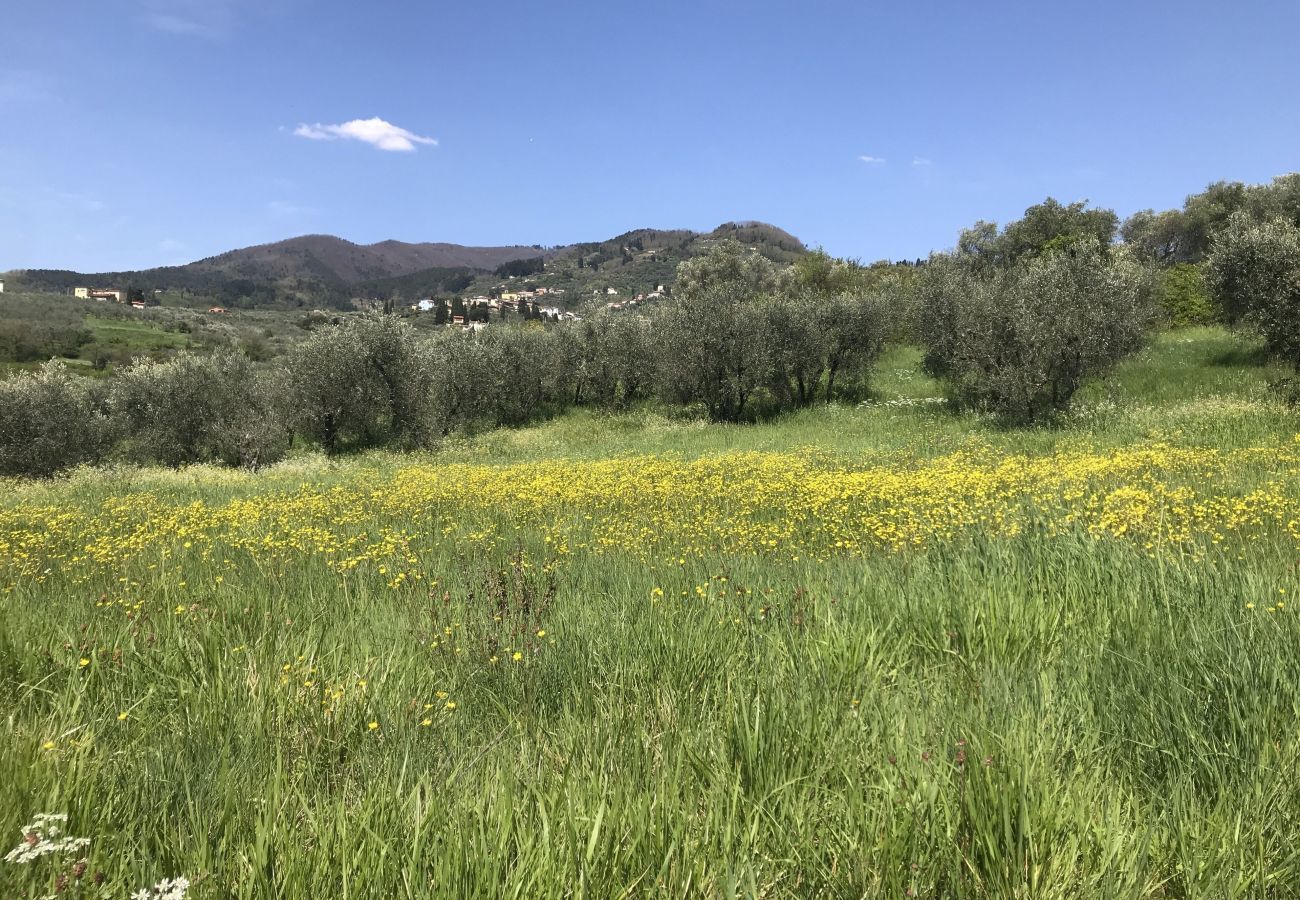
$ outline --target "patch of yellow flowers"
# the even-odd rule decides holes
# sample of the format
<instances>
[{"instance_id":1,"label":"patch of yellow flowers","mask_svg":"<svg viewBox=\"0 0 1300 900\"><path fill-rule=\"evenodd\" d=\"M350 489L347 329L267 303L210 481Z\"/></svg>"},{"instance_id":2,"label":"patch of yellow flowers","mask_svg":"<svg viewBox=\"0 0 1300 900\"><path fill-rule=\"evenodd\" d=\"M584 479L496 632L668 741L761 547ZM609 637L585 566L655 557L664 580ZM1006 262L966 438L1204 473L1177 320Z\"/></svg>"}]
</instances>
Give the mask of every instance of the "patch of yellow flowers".
<instances>
[{"instance_id":1,"label":"patch of yellow flowers","mask_svg":"<svg viewBox=\"0 0 1300 900\"><path fill-rule=\"evenodd\" d=\"M817 453L726 453L692 459L663 455L505 465L413 464L381 477L361 470L337 486L312 485L211 504L148 491L112 495L97 501L24 502L0 511L0 588L11 590L23 580L42 582L57 574L76 584L111 576L128 590L140 580L188 574L185 563L199 559L216 571L244 569L250 561L268 573L312 559L345 579L358 570L377 574L392 588L422 582L421 559L445 545L511 545L522 532L542 536L554 555L621 553L646 562L686 563L687 559L731 554L807 560L908 550L963 537L1074 536L1131 542L1142 550L1201 554L1224 542L1239 544L1269 537L1300 544L1300 445L1230 450L1179 448L1157 444L1104 452L1084 448L1037 456L1000 454L980 445L939 458L855 457ZM219 574L208 587L221 589Z\"/></svg>"}]
</instances>

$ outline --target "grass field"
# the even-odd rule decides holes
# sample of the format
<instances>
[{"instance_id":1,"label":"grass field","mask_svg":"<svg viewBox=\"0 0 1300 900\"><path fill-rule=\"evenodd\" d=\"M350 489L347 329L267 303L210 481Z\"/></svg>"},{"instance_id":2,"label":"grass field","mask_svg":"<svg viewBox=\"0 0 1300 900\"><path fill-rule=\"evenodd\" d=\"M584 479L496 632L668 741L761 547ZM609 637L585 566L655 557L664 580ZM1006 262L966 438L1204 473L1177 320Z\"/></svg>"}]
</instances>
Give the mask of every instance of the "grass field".
<instances>
[{"instance_id":1,"label":"grass field","mask_svg":"<svg viewBox=\"0 0 1300 900\"><path fill-rule=\"evenodd\" d=\"M197 308L180 304L178 296L163 297L169 305L139 310L115 304L55 294L7 292L0 294L0 376L37 370L49 358L57 358L81 375L103 376L127 366L138 356L164 358L180 350L202 352L223 346L240 348L255 359L265 359L282 353L308 332L299 326L304 313L294 310L231 310L219 315L206 313L206 304Z\"/></svg>"},{"instance_id":2,"label":"grass field","mask_svg":"<svg viewBox=\"0 0 1300 900\"><path fill-rule=\"evenodd\" d=\"M80 472L54 483L5 483L0 508L0 824L17 846L34 814L67 813L66 832L92 841L74 853L0 864L2 896L44 896L76 857L87 863L64 893L119 898L165 877L187 876L192 897L1300 897L1300 597L1300 420L1268 394L1272 370L1243 341L1213 328L1172 332L1080 399L1079 410L1057 428L1005 431L978 417L948 413L909 347L889 351L868 405L814 409L757 427L710 426L645 412L616 417L577 413L531 429L489 433L423 456L297 457L257 476L212 468Z\"/></svg>"}]
</instances>

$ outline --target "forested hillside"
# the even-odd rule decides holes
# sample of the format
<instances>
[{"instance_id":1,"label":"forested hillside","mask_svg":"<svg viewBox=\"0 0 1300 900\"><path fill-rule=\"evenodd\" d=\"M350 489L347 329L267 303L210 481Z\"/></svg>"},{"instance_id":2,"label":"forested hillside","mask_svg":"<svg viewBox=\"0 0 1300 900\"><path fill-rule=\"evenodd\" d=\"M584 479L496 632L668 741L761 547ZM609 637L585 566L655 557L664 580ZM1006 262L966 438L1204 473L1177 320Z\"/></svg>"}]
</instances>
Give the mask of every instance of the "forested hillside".
<instances>
[{"instance_id":1,"label":"forested hillside","mask_svg":"<svg viewBox=\"0 0 1300 900\"><path fill-rule=\"evenodd\" d=\"M363 246L333 236L313 235L236 250L184 265L134 271L83 273L66 270L34 269L5 274L11 288L31 292L67 293L76 286L113 287L147 299L157 291L180 293L195 305L212 304L241 308L272 306L351 308L353 298L408 299L432 295L450 295L469 290L485 293L511 277L534 277L539 283L585 293L612 288L624 294L653 290L656 285L670 283L677 263L706 249L719 239L729 237L754 248L775 262L786 263L806 251L802 241L774 226L751 222L726 224L711 232L637 230L603 241L553 248L534 246L472 247L441 243L410 244L393 240Z\"/></svg>"}]
</instances>

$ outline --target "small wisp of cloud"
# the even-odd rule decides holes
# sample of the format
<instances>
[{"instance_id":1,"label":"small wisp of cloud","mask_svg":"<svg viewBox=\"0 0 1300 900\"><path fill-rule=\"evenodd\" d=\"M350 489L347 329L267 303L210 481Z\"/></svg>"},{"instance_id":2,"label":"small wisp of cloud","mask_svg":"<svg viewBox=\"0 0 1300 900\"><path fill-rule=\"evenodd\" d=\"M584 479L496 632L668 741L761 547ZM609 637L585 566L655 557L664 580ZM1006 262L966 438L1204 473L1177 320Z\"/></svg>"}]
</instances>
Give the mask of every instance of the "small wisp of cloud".
<instances>
[{"instance_id":1,"label":"small wisp of cloud","mask_svg":"<svg viewBox=\"0 0 1300 900\"><path fill-rule=\"evenodd\" d=\"M173 34L200 35L209 35L209 30L199 23L194 21L171 15L158 13L145 16L145 23L157 30Z\"/></svg>"},{"instance_id":2,"label":"small wisp of cloud","mask_svg":"<svg viewBox=\"0 0 1300 900\"><path fill-rule=\"evenodd\" d=\"M380 150L395 152L414 152L417 144L437 146L438 142L435 138L421 136L377 117L367 119L358 119L335 125L315 124L301 124L293 131L294 135L313 140L355 140L370 144Z\"/></svg>"},{"instance_id":3,"label":"small wisp of cloud","mask_svg":"<svg viewBox=\"0 0 1300 900\"><path fill-rule=\"evenodd\" d=\"M63 191L52 191L53 196L61 202L75 207L83 212L103 212L107 207L106 203L92 196L83 193Z\"/></svg>"},{"instance_id":4,"label":"small wisp of cloud","mask_svg":"<svg viewBox=\"0 0 1300 900\"><path fill-rule=\"evenodd\" d=\"M313 207L299 205L289 201L275 200L266 204L268 212L277 217L293 217L318 215L319 210Z\"/></svg>"},{"instance_id":5,"label":"small wisp of cloud","mask_svg":"<svg viewBox=\"0 0 1300 900\"><path fill-rule=\"evenodd\" d=\"M878 164L882 164L887 161L883 158L864 154L858 156L857 159L862 162L871 165Z\"/></svg>"},{"instance_id":6,"label":"small wisp of cloud","mask_svg":"<svg viewBox=\"0 0 1300 900\"><path fill-rule=\"evenodd\" d=\"M917 156L912 159L912 167L927 167L933 165L932 160L922 157Z\"/></svg>"},{"instance_id":7,"label":"small wisp of cloud","mask_svg":"<svg viewBox=\"0 0 1300 900\"><path fill-rule=\"evenodd\" d=\"M235 8L242 0L141 0L141 21L150 28L168 34L217 39L228 37L234 30Z\"/></svg>"}]
</instances>

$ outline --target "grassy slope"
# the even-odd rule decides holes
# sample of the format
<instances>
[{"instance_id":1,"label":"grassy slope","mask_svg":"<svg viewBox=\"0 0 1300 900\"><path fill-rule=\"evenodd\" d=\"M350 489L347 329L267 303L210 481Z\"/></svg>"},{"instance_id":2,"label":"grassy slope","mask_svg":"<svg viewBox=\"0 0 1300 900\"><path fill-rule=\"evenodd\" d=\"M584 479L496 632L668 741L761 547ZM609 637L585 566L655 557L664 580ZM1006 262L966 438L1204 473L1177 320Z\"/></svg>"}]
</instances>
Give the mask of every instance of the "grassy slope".
<instances>
[{"instance_id":1,"label":"grassy slope","mask_svg":"<svg viewBox=\"0 0 1300 900\"><path fill-rule=\"evenodd\" d=\"M1279 491L1291 517L1300 507L1293 489L1273 483L1300 424L1265 396L1270 375L1238 340L1213 329L1172 333L1083 398L1080 414L1060 429L1006 431L926 405L816 409L761 426L724 429L654 417L573 415L533 429L484 435L428 457L300 458L256 477L221 471L84 473L54 485L10 485L0 519L13 559L49 556L51 573L22 576L0 600L0 701L9 712L0 746L0 824L14 836L30 812L66 810L119 894L167 874L189 874L198 897L689 896L1288 897L1300 881L1300 788L1296 784L1300 623L1275 602L1298 591L1295 535L1251 521L1219 542L1151 551L1129 538L1099 540L1081 531L973 534L896 553L715 552L690 526L715 512L717 530L800 507L732 490L748 473L707 480L690 508L608 492L540 527L521 498L545 508L608 458L628 457L629 485L649 452L707 461L724 451L812 449L853 465L912 471L961 449L997 457L1114 450L1162 442L1181 448L1273 448L1244 465L1179 474L1155 464L1133 477L1098 475L1102 490L1191 486L1209 498ZM555 523L581 536L586 515L621 528L642 509L654 516L655 548L575 546L555 563L555 602L538 612L545 590L504 589L499 607L491 584L518 545L536 566L519 577L535 586ZM346 554L403 531L413 548L371 558L341 578L315 550L328 532L365 537ZM936 396L910 348L891 351L876 383L881 401ZM247 542L182 531L209 514L183 511L196 498L217 506L239 495L253 503L231 519ZM525 465L508 477L456 494L460 463ZM921 485L958 503L981 496L982 483ZM343 491L264 503L258 498L306 483ZM118 536L102 545L60 538L93 526ZM0 865L0 884L17 893L28 870ZM399 472L416 461L430 467L410 488ZM396 571L416 568L426 579L389 587ZM445 480L449 493L431 506L420 491Z\"/></svg>"},{"instance_id":2,"label":"grassy slope","mask_svg":"<svg viewBox=\"0 0 1300 900\"><path fill-rule=\"evenodd\" d=\"M794 414L762 426L709 426L696 421L677 423L652 413L613 417L591 414L572 415L537 428L495 432L470 441L447 455L460 459L522 460L540 457L594 457L643 452L705 453L736 449L780 450L807 445L853 452L905 452L929 456L949 452L976 440L1002 448L1043 452L1082 441L1098 446L1121 446L1141 440L1159 440L1182 444L1239 447L1274 438L1280 426L1277 410L1269 398L1268 384L1284 373L1254 356L1252 346L1220 329L1184 329L1160 335L1152 347L1125 363L1111 379L1086 386L1073 417L1059 428L1002 430L971 415L952 415L940 404L890 405L889 401L924 401L941 397L941 387L920 370L921 352L911 346L892 347L881 361L873 384L876 406L820 408Z\"/></svg>"},{"instance_id":3,"label":"grassy slope","mask_svg":"<svg viewBox=\"0 0 1300 900\"><path fill-rule=\"evenodd\" d=\"M220 315L206 313L206 304L196 310L176 295L165 296L163 306L140 310L63 295L7 292L0 299L0 337L5 330L18 329L43 334L50 331L84 332L87 342L72 348L77 358L59 357L88 375L95 356L106 356L114 368L126 365L136 355L163 356L179 349L201 350L217 346L241 346L258 356L281 354L308 333L296 324L304 318L301 311L261 310L232 310ZM36 369L41 362L12 362L6 354L5 342L0 338L0 375Z\"/></svg>"}]
</instances>

